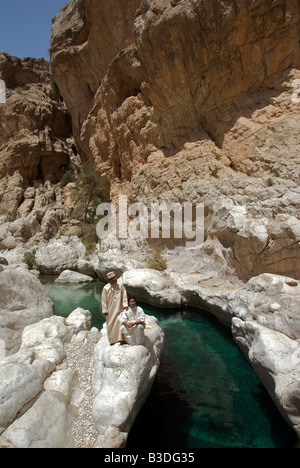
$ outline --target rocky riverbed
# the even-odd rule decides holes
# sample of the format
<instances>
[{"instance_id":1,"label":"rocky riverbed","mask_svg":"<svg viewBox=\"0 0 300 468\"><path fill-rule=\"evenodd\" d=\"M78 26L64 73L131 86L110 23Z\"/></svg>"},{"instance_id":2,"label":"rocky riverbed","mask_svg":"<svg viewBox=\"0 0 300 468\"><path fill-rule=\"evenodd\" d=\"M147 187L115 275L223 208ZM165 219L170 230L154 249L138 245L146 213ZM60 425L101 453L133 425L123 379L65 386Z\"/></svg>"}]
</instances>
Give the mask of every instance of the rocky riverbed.
<instances>
[{"instance_id":1,"label":"rocky riverbed","mask_svg":"<svg viewBox=\"0 0 300 468\"><path fill-rule=\"evenodd\" d=\"M178 248L175 261L175 251L163 253L167 268L162 272L142 266L140 255L139 265L132 254L131 248L137 255L137 243L132 239L126 247L117 252L115 239L107 240L104 257L99 253L88 261L82 258L79 250L77 270L72 280L72 271L67 272L70 281L82 281L82 276L78 274L78 270L82 271L82 264L100 277L107 271L117 267L129 294L133 293L140 300L151 304L156 307L175 308L181 305L186 305L209 311L232 330L233 337L251 363L282 415L299 436L300 411L298 406L299 396L298 392L300 377L299 368L300 324L299 313L300 287L297 280L284 276L267 273L251 278L246 284L229 275L224 279L216 274L212 275L210 269L199 271L194 268L202 262L209 266L201 249L192 249ZM106 392L99 383L105 374L104 356L108 356L105 347L105 329L100 333L93 329L94 334L83 330L66 341L64 350L59 353L67 356L67 368L78 371L79 381L86 398L82 405L89 405L89 411L85 411L83 406L79 405L79 417L75 421L74 432L76 444L83 446L97 446L124 445L124 435L128 430L122 432L122 438L116 430L117 424L112 425L115 430L107 429L110 425L108 421L103 425L101 418L97 419L100 413L107 410L98 407L96 401L103 401L102 397L97 398L97 394L102 391ZM27 288L32 282L37 289L39 281L22 266L4 266L0 276L4 284L8 284L6 276L12 281L14 276L23 278L21 283ZM2 365L20 352L5 358L5 353L13 353L20 345L20 333L16 332L15 339L10 335L10 343L16 341L7 351L3 351ZM128 414L121 416L123 410L116 405L116 418L126 425ZM140 389L134 398L133 410L139 407L139 398L146 391ZM92 352L96 342L97 356L96 363L92 368ZM126 358L119 355L120 351L116 346L114 359L132 359L125 353ZM101 376L91 388L92 374ZM146 365L146 369L155 369L156 365L152 358L151 363ZM64 248L67 239L63 238L61 242L56 241L56 247L60 245ZM97 416L92 414L91 401L97 408ZM162 347L151 343L157 351L157 360ZM110 393L113 386L112 375L107 375L107 382L111 381ZM44 297L45 304L49 304L51 317L51 303ZM80 320L76 323L77 329L82 327ZM72 237L72 244L81 242ZM64 258L57 249L57 258ZM14 311L17 307L12 302L11 307ZM88 371L82 373L83 365ZM85 275L87 282L92 278ZM109 360L114 357L108 352ZM18 308L20 316L25 316ZM25 278L30 282L26 286ZM86 437L81 437L86 430ZM55 356L58 351L53 349ZM71 255L70 262L74 261Z\"/></svg>"}]
</instances>

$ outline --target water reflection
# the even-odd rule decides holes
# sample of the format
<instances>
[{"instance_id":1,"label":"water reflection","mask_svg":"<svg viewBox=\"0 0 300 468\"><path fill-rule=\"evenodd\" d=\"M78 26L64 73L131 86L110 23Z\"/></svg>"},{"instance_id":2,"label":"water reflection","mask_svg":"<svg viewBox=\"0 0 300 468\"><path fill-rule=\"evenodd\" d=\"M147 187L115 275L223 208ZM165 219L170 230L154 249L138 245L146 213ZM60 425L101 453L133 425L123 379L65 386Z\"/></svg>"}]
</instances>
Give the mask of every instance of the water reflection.
<instances>
[{"instance_id":1,"label":"water reflection","mask_svg":"<svg viewBox=\"0 0 300 468\"><path fill-rule=\"evenodd\" d=\"M78 307L79 307L89 310L92 314L92 326L101 329L105 319L101 312L101 293L103 286L103 284L97 281L91 283L69 284L63 284L55 283L55 277L49 277L45 276L41 277L41 281L45 288L46 292L53 302L55 306L55 314L66 317Z\"/></svg>"}]
</instances>

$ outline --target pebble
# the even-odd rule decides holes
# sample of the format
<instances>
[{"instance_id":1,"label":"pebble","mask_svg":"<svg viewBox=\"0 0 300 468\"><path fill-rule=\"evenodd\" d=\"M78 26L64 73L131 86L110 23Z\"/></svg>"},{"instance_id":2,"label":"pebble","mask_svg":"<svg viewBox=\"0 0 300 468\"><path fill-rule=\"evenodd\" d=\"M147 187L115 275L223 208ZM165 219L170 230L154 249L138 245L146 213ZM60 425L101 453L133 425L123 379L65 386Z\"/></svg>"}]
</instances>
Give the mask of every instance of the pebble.
<instances>
[{"instance_id":1,"label":"pebble","mask_svg":"<svg viewBox=\"0 0 300 468\"><path fill-rule=\"evenodd\" d=\"M75 420L73 426L73 432L77 448L93 448L98 436L98 432L95 427L92 416L92 406L94 397L92 384L94 363L94 347L99 338L99 335L88 334L88 339L86 339L82 342L71 342L66 345L66 356L68 367L77 371L79 381L79 385L85 396L82 404L79 410L78 416Z\"/></svg>"}]
</instances>

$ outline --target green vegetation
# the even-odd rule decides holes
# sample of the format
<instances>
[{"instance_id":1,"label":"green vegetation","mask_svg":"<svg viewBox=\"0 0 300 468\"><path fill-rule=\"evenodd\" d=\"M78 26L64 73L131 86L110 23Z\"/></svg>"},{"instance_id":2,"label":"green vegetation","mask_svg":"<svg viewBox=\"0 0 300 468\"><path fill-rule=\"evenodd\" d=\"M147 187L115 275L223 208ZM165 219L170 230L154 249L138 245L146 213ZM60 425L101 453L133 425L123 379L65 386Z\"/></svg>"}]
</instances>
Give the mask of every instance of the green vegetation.
<instances>
[{"instance_id":1,"label":"green vegetation","mask_svg":"<svg viewBox=\"0 0 300 468\"><path fill-rule=\"evenodd\" d=\"M66 170L60 182L60 188L62 189L69 183L74 181L74 175L72 171L70 170Z\"/></svg>"},{"instance_id":2,"label":"green vegetation","mask_svg":"<svg viewBox=\"0 0 300 468\"><path fill-rule=\"evenodd\" d=\"M5 217L6 222L12 222L16 220L18 216L17 209L18 208L16 208L11 211L9 211L6 215L6 219Z\"/></svg>"},{"instance_id":3,"label":"green vegetation","mask_svg":"<svg viewBox=\"0 0 300 468\"><path fill-rule=\"evenodd\" d=\"M53 79L51 79L51 83L50 84L51 88L51 92L50 95L52 99L58 103L60 100L60 95L59 90L57 85Z\"/></svg>"},{"instance_id":4,"label":"green vegetation","mask_svg":"<svg viewBox=\"0 0 300 468\"><path fill-rule=\"evenodd\" d=\"M147 264L148 268L156 270L161 271L165 270L167 266L166 261L162 258L161 253L163 249L161 247L157 246L151 246L151 252L147 257Z\"/></svg>"},{"instance_id":5,"label":"green vegetation","mask_svg":"<svg viewBox=\"0 0 300 468\"><path fill-rule=\"evenodd\" d=\"M93 222L97 205L104 201L104 185L100 182L98 177L93 166L87 163L84 163L81 168L81 170L77 177L76 184L78 188L82 194L82 200L84 208L84 216L83 214L84 223Z\"/></svg>"},{"instance_id":6,"label":"green vegetation","mask_svg":"<svg viewBox=\"0 0 300 468\"><path fill-rule=\"evenodd\" d=\"M33 250L33 251L25 253L23 259L22 258L23 263L24 263L31 269L38 266L37 265L35 258L35 256L36 250Z\"/></svg>"}]
</instances>

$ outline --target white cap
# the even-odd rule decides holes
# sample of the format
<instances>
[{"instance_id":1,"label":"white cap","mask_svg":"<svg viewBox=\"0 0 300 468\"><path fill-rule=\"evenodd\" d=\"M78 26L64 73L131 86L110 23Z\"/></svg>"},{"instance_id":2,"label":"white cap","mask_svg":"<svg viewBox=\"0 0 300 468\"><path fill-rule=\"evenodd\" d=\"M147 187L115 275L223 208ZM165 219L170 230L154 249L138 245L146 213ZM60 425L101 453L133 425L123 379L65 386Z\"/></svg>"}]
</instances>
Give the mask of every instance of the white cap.
<instances>
[{"instance_id":1,"label":"white cap","mask_svg":"<svg viewBox=\"0 0 300 468\"><path fill-rule=\"evenodd\" d=\"M109 272L108 274L107 272L107 277L108 279L112 279L112 278L116 277L116 276L115 272Z\"/></svg>"}]
</instances>

